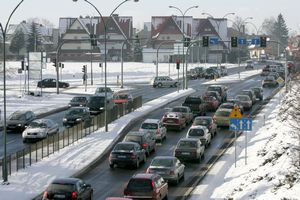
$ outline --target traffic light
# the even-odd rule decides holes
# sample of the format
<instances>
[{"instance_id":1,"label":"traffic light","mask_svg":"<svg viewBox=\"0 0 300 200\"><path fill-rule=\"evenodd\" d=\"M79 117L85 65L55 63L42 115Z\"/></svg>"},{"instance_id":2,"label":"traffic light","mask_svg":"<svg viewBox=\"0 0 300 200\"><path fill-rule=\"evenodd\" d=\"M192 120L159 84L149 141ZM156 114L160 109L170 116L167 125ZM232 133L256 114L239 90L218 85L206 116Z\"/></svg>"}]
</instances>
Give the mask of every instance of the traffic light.
<instances>
[{"instance_id":1,"label":"traffic light","mask_svg":"<svg viewBox=\"0 0 300 200\"><path fill-rule=\"evenodd\" d=\"M231 47L237 47L238 45L238 38L236 37L231 37Z\"/></svg>"},{"instance_id":2,"label":"traffic light","mask_svg":"<svg viewBox=\"0 0 300 200\"><path fill-rule=\"evenodd\" d=\"M267 45L267 37L263 36L261 37L260 38L260 47L266 47Z\"/></svg>"},{"instance_id":3,"label":"traffic light","mask_svg":"<svg viewBox=\"0 0 300 200\"><path fill-rule=\"evenodd\" d=\"M52 59L53 65L55 68L56 66L56 58L54 58Z\"/></svg>"},{"instance_id":4,"label":"traffic light","mask_svg":"<svg viewBox=\"0 0 300 200\"><path fill-rule=\"evenodd\" d=\"M184 40L184 47L189 47L191 38L185 37Z\"/></svg>"},{"instance_id":5,"label":"traffic light","mask_svg":"<svg viewBox=\"0 0 300 200\"><path fill-rule=\"evenodd\" d=\"M202 41L202 43L203 47L208 47L209 45L209 36L203 36Z\"/></svg>"},{"instance_id":6,"label":"traffic light","mask_svg":"<svg viewBox=\"0 0 300 200\"><path fill-rule=\"evenodd\" d=\"M91 46L97 46L97 44L96 35L94 34L90 34L91 44Z\"/></svg>"},{"instance_id":7,"label":"traffic light","mask_svg":"<svg viewBox=\"0 0 300 200\"><path fill-rule=\"evenodd\" d=\"M82 70L83 73L86 73L86 65L83 65Z\"/></svg>"},{"instance_id":8,"label":"traffic light","mask_svg":"<svg viewBox=\"0 0 300 200\"><path fill-rule=\"evenodd\" d=\"M179 70L180 68L180 60L177 60L176 63L176 69Z\"/></svg>"},{"instance_id":9,"label":"traffic light","mask_svg":"<svg viewBox=\"0 0 300 200\"><path fill-rule=\"evenodd\" d=\"M24 72L25 68L25 61L23 59L21 62L21 68Z\"/></svg>"}]
</instances>

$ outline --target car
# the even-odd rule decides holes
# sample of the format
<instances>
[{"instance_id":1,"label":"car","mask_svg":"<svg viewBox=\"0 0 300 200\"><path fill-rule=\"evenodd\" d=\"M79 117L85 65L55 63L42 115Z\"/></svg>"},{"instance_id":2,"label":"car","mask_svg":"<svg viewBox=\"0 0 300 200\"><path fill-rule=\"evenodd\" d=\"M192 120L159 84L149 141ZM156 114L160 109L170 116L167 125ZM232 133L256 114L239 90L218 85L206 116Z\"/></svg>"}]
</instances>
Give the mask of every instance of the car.
<instances>
[{"instance_id":1,"label":"car","mask_svg":"<svg viewBox=\"0 0 300 200\"><path fill-rule=\"evenodd\" d=\"M57 123L50 119L36 119L32 121L23 132L22 134L23 142L26 142L32 140L36 140L46 138L50 135L51 135L55 134L59 132L59 127Z\"/></svg>"},{"instance_id":2,"label":"car","mask_svg":"<svg viewBox=\"0 0 300 200\"><path fill-rule=\"evenodd\" d=\"M223 65L220 66L221 72L222 77L223 76L227 76L228 74L227 67Z\"/></svg>"},{"instance_id":3,"label":"car","mask_svg":"<svg viewBox=\"0 0 300 200\"><path fill-rule=\"evenodd\" d=\"M190 69L189 73L188 71L189 77L191 79L198 79L199 78L198 75L197 71L194 69Z\"/></svg>"},{"instance_id":4,"label":"car","mask_svg":"<svg viewBox=\"0 0 300 200\"><path fill-rule=\"evenodd\" d=\"M273 76L268 76L262 81L262 85L263 89L265 87L276 87L280 84L275 80L275 77Z\"/></svg>"},{"instance_id":5,"label":"car","mask_svg":"<svg viewBox=\"0 0 300 200\"><path fill-rule=\"evenodd\" d=\"M156 78L155 76L151 82L151 84L154 88L159 87L157 88L164 87L176 87L180 85L178 81L174 80L168 76L157 76Z\"/></svg>"},{"instance_id":6,"label":"car","mask_svg":"<svg viewBox=\"0 0 300 200\"><path fill-rule=\"evenodd\" d=\"M106 96L110 98L113 98L114 91L109 87L98 87L95 91L94 95L96 96L100 96L105 97L105 92L106 94Z\"/></svg>"},{"instance_id":7,"label":"car","mask_svg":"<svg viewBox=\"0 0 300 200\"><path fill-rule=\"evenodd\" d=\"M191 126L188 131L186 135L186 138L193 138L198 139L207 147L209 146L211 142L211 138L212 136L207 127L206 126L198 125L196 126Z\"/></svg>"},{"instance_id":8,"label":"car","mask_svg":"<svg viewBox=\"0 0 300 200\"><path fill-rule=\"evenodd\" d=\"M115 93L113 96L113 102L116 104L129 104L133 102L133 99L132 95L126 92L117 92L119 93Z\"/></svg>"},{"instance_id":9,"label":"car","mask_svg":"<svg viewBox=\"0 0 300 200\"><path fill-rule=\"evenodd\" d=\"M166 127L163 124L160 120L161 119L146 119L141 125L139 131L144 131L153 132L151 133L155 134L156 141L161 141L165 139L166 139L167 131Z\"/></svg>"},{"instance_id":10,"label":"car","mask_svg":"<svg viewBox=\"0 0 300 200\"><path fill-rule=\"evenodd\" d=\"M134 142L124 142L124 141L116 144L111 152L109 156L109 165L112 170L116 166L114 165L121 166L126 166L128 165L136 167L134 168L139 168L141 162L146 162L146 155L145 151L138 143Z\"/></svg>"},{"instance_id":11,"label":"car","mask_svg":"<svg viewBox=\"0 0 300 200\"><path fill-rule=\"evenodd\" d=\"M256 97L254 91L253 92L250 88L250 90L243 90L238 93L240 95L248 95L250 98L252 102L252 105L256 103Z\"/></svg>"},{"instance_id":12,"label":"car","mask_svg":"<svg viewBox=\"0 0 300 200\"><path fill-rule=\"evenodd\" d=\"M227 109L223 108L222 109L218 109L215 113L213 117L215 124L216 122L217 127L224 126L225 126L229 127L230 123L230 119L229 116L232 110L231 109Z\"/></svg>"},{"instance_id":13,"label":"car","mask_svg":"<svg viewBox=\"0 0 300 200\"><path fill-rule=\"evenodd\" d=\"M203 96L204 103L205 104L203 104L207 111L216 111L218 108L220 103L219 100L218 101L215 97L211 96L205 96L204 98Z\"/></svg>"},{"instance_id":14,"label":"car","mask_svg":"<svg viewBox=\"0 0 300 200\"><path fill-rule=\"evenodd\" d=\"M44 88L56 88L56 79L50 78L46 78L48 79L44 79L40 81L38 81L37 86L37 87ZM58 84L59 88L66 88L70 86L69 83L60 81L58 81Z\"/></svg>"},{"instance_id":15,"label":"car","mask_svg":"<svg viewBox=\"0 0 300 200\"><path fill-rule=\"evenodd\" d=\"M16 111L10 115L7 121L6 128L9 131L19 131L21 132L25 130L26 126L28 126L32 121L36 119L36 115L31 111Z\"/></svg>"},{"instance_id":16,"label":"car","mask_svg":"<svg viewBox=\"0 0 300 200\"><path fill-rule=\"evenodd\" d=\"M170 128L178 128L176 129L181 130L186 127L187 122L185 117L181 114L183 113L173 112L168 112L163 115L162 120L163 125L167 128L167 131Z\"/></svg>"},{"instance_id":17,"label":"car","mask_svg":"<svg viewBox=\"0 0 300 200\"><path fill-rule=\"evenodd\" d=\"M183 104L182 105L182 106L186 106L190 108L194 116L199 115L204 115L206 111L205 106L203 106L204 102L204 101L201 96L195 96L191 95L186 97Z\"/></svg>"},{"instance_id":18,"label":"car","mask_svg":"<svg viewBox=\"0 0 300 200\"><path fill-rule=\"evenodd\" d=\"M224 103L223 103L218 107L221 108L233 109L237 106L238 106L242 114L244 112L243 107L239 102L238 104L238 101L235 102L231 100L232 101L228 101Z\"/></svg>"},{"instance_id":19,"label":"car","mask_svg":"<svg viewBox=\"0 0 300 200\"><path fill-rule=\"evenodd\" d=\"M254 64L252 60L248 60L246 61L246 65L245 69L254 69Z\"/></svg>"},{"instance_id":20,"label":"car","mask_svg":"<svg viewBox=\"0 0 300 200\"><path fill-rule=\"evenodd\" d=\"M195 67L194 70L196 71L197 75L198 78L202 78L204 75L205 71L203 67Z\"/></svg>"},{"instance_id":21,"label":"car","mask_svg":"<svg viewBox=\"0 0 300 200\"><path fill-rule=\"evenodd\" d=\"M163 179L176 184L176 185L179 183L180 179L184 179L184 173L185 165L181 163L179 159L173 156L157 156L152 159L152 160L149 167L147 169L147 173L156 174L154 173L158 174L163 177Z\"/></svg>"},{"instance_id":22,"label":"car","mask_svg":"<svg viewBox=\"0 0 300 200\"><path fill-rule=\"evenodd\" d=\"M156 150L156 138L155 133L151 132L137 131L130 131L125 137L123 141L126 142L134 142L139 144L145 151L147 156L149 156L151 152L155 152Z\"/></svg>"},{"instance_id":23,"label":"car","mask_svg":"<svg viewBox=\"0 0 300 200\"><path fill-rule=\"evenodd\" d=\"M90 123L91 119L90 112L88 108L86 107L72 107L66 112L64 117L63 120L63 125L66 126L72 126L81 123Z\"/></svg>"},{"instance_id":24,"label":"car","mask_svg":"<svg viewBox=\"0 0 300 200\"><path fill-rule=\"evenodd\" d=\"M214 91L206 91L203 95L203 97L204 101L206 97L211 97L209 96L216 98L217 99L219 103L223 102L222 98L219 93L220 92Z\"/></svg>"},{"instance_id":25,"label":"car","mask_svg":"<svg viewBox=\"0 0 300 200\"><path fill-rule=\"evenodd\" d=\"M245 110L249 110L251 109L253 104L252 101L252 99L248 96L250 95L237 95L235 98L236 100L240 102L240 103L243 107Z\"/></svg>"},{"instance_id":26,"label":"car","mask_svg":"<svg viewBox=\"0 0 300 200\"><path fill-rule=\"evenodd\" d=\"M130 198L116 197L115 197L106 197L105 200L133 200Z\"/></svg>"},{"instance_id":27,"label":"car","mask_svg":"<svg viewBox=\"0 0 300 200\"><path fill-rule=\"evenodd\" d=\"M204 77L206 78L204 79L212 79L221 77L221 74L219 72L212 68L207 68L205 71Z\"/></svg>"},{"instance_id":28,"label":"car","mask_svg":"<svg viewBox=\"0 0 300 200\"><path fill-rule=\"evenodd\" d=\"M227 102L225 103L230 103L234 105L235 106L239 107L241 113L243 114L244 112L244 108L240 101L236 100L238 99L232 98L234 99L227 99ZM230 109L232 109L232 106L230 106Z\"/></svg>"},{"instance_id":29,"label":"car","mask_svg":"<svg viewBox=\"0 0 300 200\"><path fill-rule=\"evenodd\" d=\"M55 178L49 185L45 191L44 191L42 200L50 200L65 199L84 200L88 200L93 199L93 189L90 184L85 183L84 181L78 178Z\"/></svg>"},{"instance_id":30,"label":"car","mask_svg":"<svg viewBox=\"0 0 300 200\"><path fill-rule=\"evenodd\" d=\"M227 92L228 88L226 86L222 85L210 85L207 89L206 91L214 91L218 92L221 97L221 101L224 102L227 100Z\"/></svg>"},{"instance_id":31,"label":"car","mask_svg":"<svg viewBox=\"0 0 300 200\"><path fill-rule=\"evenodd\" d=\"M200 140L195 138L181 138L178 142L174 150L174 156L176 157L181 161L196 161L200 163L202 158L204 158L204 153L205 149L204 144L202 144Z\"/></svg>"},{"instance_id":32,"label":"car","mask_svg":"<svg viewBox=\"0 0 300 200\"><path fill-rule=\"evenodd\" d=\"M260 99L258 100L263 100L263 88L259 87L252 87L251 89L255 94L256 98Z\"/></svg>"},{"instance_id":33,"label":"car","mask_svg":"<svg viewBox=\"0 0 300 200\"><path fill-rule=\"evenodd\" d=\"M274 76L275 80L276 80L280 77L279 73L275 72L270 72L268 76Z\"/></svg>"},{"instance_id":34,"label":"car","mask_svg":"<svg viewBox=\"0 0 300 200\"><path fill-rule=\"evenodd\" d=\"M217 133L217 126L214 121L212 116L199 116L195 118L193 122L192 126L196 126L200 125L202 126L206 126L207 130L208 129L212 136L213 138Z\"/></svg>"},{"instance_id":35,"label":"car","mask_svg":"<svg viewBox=\"0 0 300 200\"><path fill-rule=\"evenodd\" d=\"M69 107L77 107L79 106L86 107L88 103L89 98L86 96L76 96L72 98L68 104Z\"/></svg>"},{"instance_id":36,"label":"car","mask_svg":"<svg viewBox=\"0 0 300 200\"><path fill-rule=\"evenodd\" d=\"M124 189L124 196L125 198L138 199L142 199L163 200L167 200L168 198L168 184L159 174L143 173L137 173L132 176L126 185Z\"/></svg>"},{"instance_id":37,"label":"car","mask_svg":"<svg viewBox=\"0 0 300 200\"><path fill-rule=\"evenodd\" d=\"M210 67L210 68L216 71L220 78L222 76L222 72L221 67L215 66L214 66Z\"/></svg>"},{"instance_id":38,"label":"car","mask_svg":"<svg viewBox=\"0 0 300 200\"><path fill-rule=\"evenodd\" d=\"M104 112L105 110L105 97L103 96L91 96L89 99L87 106L89 109L91 115L97 115ZM112 109L116 106L111 96L107 96L107 105L106 103L107 109L108 111Z\"/></svg>"},{"instance_id":39,"label":"car","mask_svg":"<svg viewBox=\"0 0 300 200\"><path fill-rule=\"evenodd\" d=\"M186 106L176 106L172 108L171 107L171 112L174 112L181 113L186 120L187 125L188 124L192 123L193 117L194 116L190 108Z\"/></svg>"}]
</instances>

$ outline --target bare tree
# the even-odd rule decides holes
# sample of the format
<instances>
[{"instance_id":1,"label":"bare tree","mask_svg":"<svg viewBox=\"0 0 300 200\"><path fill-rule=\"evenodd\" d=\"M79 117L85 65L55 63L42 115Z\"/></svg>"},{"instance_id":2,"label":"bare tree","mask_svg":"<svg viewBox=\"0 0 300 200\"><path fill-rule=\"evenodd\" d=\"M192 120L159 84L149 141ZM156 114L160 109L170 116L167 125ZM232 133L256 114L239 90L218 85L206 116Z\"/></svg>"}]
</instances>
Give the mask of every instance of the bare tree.
<instances>
[{"instance_id":1,"label":"bare tree","mask_svg":"<svg viewBox=\"0 0 300 200\"><path fill-rule=\"evenodd\" d=\"M54 24L47 19L41 18L34 17L36 18L31 18L27 19L27 22L30 24L34 23L43 25L44 26L49 28L53 28L54 26Z\"/></svg>"}]
</instances>

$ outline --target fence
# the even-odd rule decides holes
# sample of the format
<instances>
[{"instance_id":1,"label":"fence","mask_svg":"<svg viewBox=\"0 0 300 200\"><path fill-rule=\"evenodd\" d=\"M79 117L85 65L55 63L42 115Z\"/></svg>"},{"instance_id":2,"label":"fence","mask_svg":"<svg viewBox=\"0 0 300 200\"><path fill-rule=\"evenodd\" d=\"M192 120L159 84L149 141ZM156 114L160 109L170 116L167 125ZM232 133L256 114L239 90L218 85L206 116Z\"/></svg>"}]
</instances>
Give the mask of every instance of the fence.
<instances>
[{"instance_id":1,"label":"fence","mask_svg":"<svg viewBox=\"0 0 300 200\"><path fill-rule=\"evenodd\" d=\"M92 117L89 122L83 122L72 127L67 128L62 132L50 136L38 142L34 143L23 149L7 156L7 170L9 176L13 173L32 165L34 163L36 163L44 158L77 141L97 130L100 128L105 126L104 113L100 114ZM107 123L111 123L111 122L132 111L142 106L142 97L140 96L133 99L133 102L126 104L120 104L116 106L112 109L107 111ZM1 158L1 168L0 172L2 178L3 172L3 168L2 166L4 158Z\"/></svg>"}]
</instances>

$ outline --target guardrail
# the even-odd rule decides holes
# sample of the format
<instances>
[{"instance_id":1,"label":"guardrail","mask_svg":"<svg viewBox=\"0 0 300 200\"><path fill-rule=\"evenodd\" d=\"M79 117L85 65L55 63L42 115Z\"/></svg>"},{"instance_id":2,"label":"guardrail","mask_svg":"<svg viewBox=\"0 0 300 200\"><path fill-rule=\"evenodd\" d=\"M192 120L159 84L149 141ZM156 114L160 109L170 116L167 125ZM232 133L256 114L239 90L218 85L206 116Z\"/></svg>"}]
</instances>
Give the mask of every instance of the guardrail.
<instances>
[{"instance_id":1,"label":"guardrail","mask_svg":"<svg viewBox=\"0 0 300 200\"><path fill-rule=\"evenodd\" d=\"M72 127L67 128L62 132L50 136L38 142L31 144L27 147L15 153L10 154L6 157L7 159L7 170L9 175L40 161L44 158L68 146L94 132L100 128L105 127L104 113L98 114L100 115L93 116L89 122L83 122ZM115 120L133 111L142 106L142 95L133 99L133 101L127 104L119 104L112 109L108 110L107 115L107 123L110 123ZM2 165L4 158L1 159L0 174L2 178L3 170Z\"/></svg>"}]
</instances>

